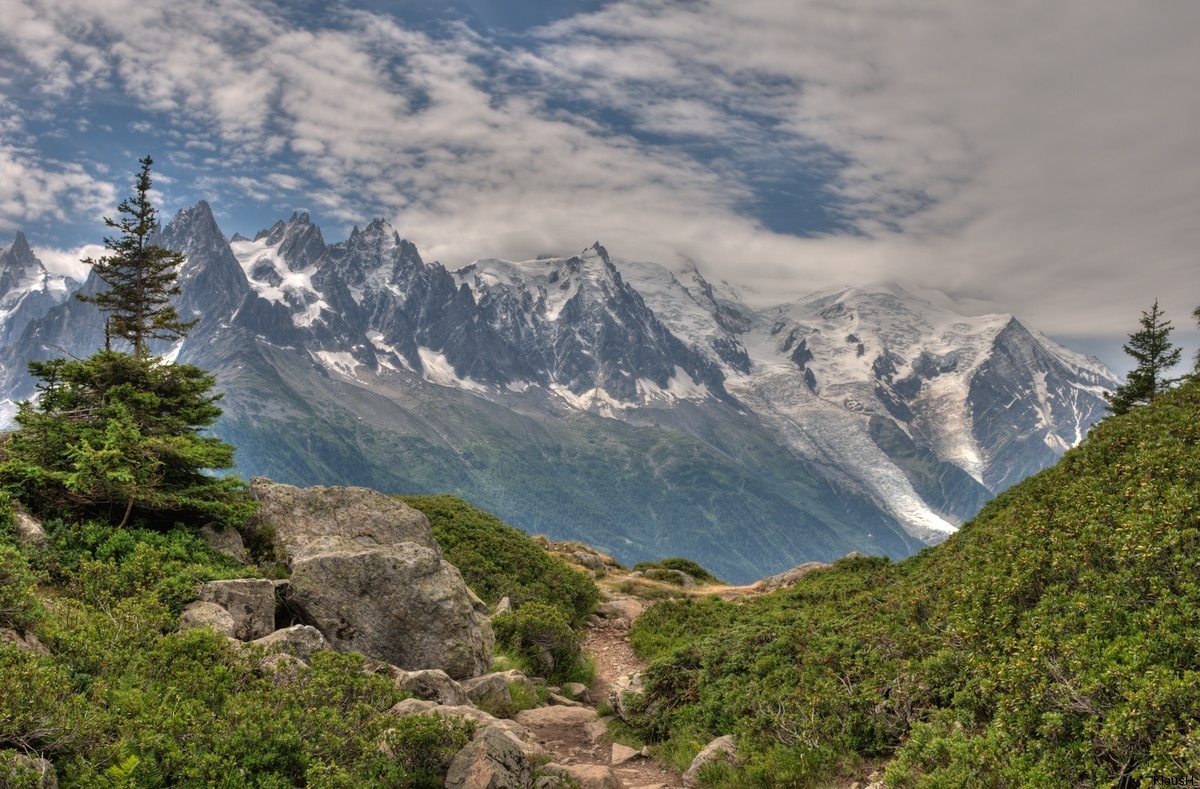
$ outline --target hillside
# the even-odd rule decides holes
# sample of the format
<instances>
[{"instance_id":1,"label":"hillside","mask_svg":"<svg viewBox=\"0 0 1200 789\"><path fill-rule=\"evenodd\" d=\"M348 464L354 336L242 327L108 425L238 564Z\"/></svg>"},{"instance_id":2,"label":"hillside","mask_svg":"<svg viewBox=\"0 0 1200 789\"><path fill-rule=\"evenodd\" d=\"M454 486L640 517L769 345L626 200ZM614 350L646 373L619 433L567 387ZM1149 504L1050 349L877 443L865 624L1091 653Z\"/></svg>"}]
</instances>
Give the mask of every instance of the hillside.
<instances>
[{"instance_id":1,"label":"hillside","mask_svg":"<svg viewBox=\"0 0 1200 789\"><path fill-rule=\"evenodd\" d=\"M736 734L743 765L709 776L720 786L810 786L870 776L885 767L888 786L1136 786L1200 775L1200 413L1200 385L1190 383L1149 406L1097 425L1083 445L1068 452L1060 463L1002 493L948 541L897 564L876 558L847 559L808 575L793 588L736 605L713 598L658 604L639 620L632 637L645 656L658 658L646 672L648 689L630 723L661 750L692 752L717 734Z\"/></svg>"}]
</instances>

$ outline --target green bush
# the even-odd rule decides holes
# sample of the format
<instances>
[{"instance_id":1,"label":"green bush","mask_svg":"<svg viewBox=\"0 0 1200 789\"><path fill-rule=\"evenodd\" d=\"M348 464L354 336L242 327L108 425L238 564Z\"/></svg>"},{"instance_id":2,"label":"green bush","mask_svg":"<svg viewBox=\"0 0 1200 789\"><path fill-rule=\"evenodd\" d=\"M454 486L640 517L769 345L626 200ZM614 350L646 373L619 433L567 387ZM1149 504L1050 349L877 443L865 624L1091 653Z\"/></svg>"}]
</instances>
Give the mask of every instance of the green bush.
<instances>
[{"instance_id":1,"label":"green bush","mask_svg":"<svg viewBox=\"0 0 1200 789\"><path fill-rule=\"evenodd\" d=\"M41 606L35 594L37 576L30 568L22 552L14 546L0 543L0 628L13 628L23 631L32 625L41 613Z\"/></svg>"},{"instance_id":2,"label":"green bush","mask_svg":"<svg viewBox=\"0 0 1200 789\"><path fill-rule=\"evenodd\" d=\"M394 727L384 735L383 741L397 763L414 777L414 786L427 787L441 787L441 780L455 755L470 742L475 730L475 722L464 718L416 715L397 718Z\"/></svg>"},{"instance_id":3,"label":"green bush","mask_svg":"<svg viewBox=\"0 0 1200 789\"><path fill-rule=\"evenodd\" d=\"M434 535L449 561L459 569L470 588L489 605L494 605L507 595L515 609L534 601L558 608L574 627L580 625L599 600L599 591L593 580L561 559L546 552L522 532L505 524L497 518L453 496L406 496L401 499L425 514L430 520Z\"/></svg>"},{"instance_id":4,"label":"green bush","mask_svg":"<svg viewBox=\"0 0 1200 789\"><path fill-rule=\"evenodd\" d=\"M530 602L516 610L495 616L492 621L497 645L518 659L525 673L562 681L583 663L582 641L559 608L538 602Z\"/></svg>"},{"instance_id":5,"label":"green bush","mask_svg":"<svg viewBox=\"0 0 1200 789\"><path fill-rule=\"evenodd\" d=\"M656 562L640 562L634 566L634 570L644 572L656 569L677 570L688 574L700 584L718 584L723 582L698 563L688 559L676 557L664 559ZM647 577L657 578L652 576L647 572ZM668 580L667 576L658 580Z\"/></svg>"}]
</instances>

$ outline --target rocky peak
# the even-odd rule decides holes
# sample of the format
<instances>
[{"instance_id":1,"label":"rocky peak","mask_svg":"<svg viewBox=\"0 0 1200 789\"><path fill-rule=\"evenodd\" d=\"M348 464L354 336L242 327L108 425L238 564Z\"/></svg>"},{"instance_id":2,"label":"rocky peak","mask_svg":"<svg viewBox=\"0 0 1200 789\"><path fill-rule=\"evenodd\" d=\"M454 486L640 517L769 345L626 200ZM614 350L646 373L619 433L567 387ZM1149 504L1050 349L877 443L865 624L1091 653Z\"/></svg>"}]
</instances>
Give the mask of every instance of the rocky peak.
<instances>
[{"instance_id":1,"label":"rocky peak","mask_svg":"<svg viewBox=\"0 0 1200 789\"><path fill-rule=\"evenodd\" d=\"M32 286L44 282L47 272L38 258L34 255L23 233L18 231L12 246L0 253L0 300L17 290L26 291Z\"/></svg>"}]
</instances>

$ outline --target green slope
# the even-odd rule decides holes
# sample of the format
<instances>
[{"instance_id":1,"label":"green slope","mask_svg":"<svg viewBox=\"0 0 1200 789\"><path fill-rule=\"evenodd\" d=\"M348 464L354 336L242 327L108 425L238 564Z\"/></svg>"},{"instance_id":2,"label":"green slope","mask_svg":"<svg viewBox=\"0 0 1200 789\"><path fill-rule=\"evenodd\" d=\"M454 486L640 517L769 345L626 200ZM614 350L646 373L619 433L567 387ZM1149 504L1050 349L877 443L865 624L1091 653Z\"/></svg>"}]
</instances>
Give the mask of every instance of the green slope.
<instances>
[{"instance_id":1,"label":"green slope","mask_svg":"<svg viewBox=\"0 0 1200 789\"><path fill-rule=\"evenodd\" d=\"M639 731L684 752L713 734L736 733L746 762L730 786L810 786L848 776L863 777L884 760L892 786L1147 786L1156 780L1200 776L1200 385L1189 384L1150 406L1096 426L1085 444L1068 453L1059 464L1005 491L948 541L896 565L877 559L850 559L808 576L792 589L737 606L714 600L656 606L635 628L635 640L660 657L648 672L651 689Z\"/></svg>"}]
</instances>

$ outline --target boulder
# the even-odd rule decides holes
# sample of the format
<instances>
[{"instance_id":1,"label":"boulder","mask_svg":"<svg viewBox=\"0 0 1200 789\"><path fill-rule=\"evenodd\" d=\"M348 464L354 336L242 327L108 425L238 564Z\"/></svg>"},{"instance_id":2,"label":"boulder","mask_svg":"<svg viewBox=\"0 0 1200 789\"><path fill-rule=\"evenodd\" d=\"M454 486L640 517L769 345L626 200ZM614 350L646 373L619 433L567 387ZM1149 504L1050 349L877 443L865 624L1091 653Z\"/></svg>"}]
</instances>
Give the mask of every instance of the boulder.
<instances>
[{"instance_id":1,"label":"boulder","mask_svg":"<svg viewBox=\"0 0 1200 789\"><path fill-rule=\"evenodd\" d=\"M815 561L804 563L782 573L759 580L752 587L758 591L769 592L782 588L789 588L810 572L814 570L828 568L829 564Z\"/></svg>"},{"instance_id":2,"label":"boulder","mask_svg":"<svg viewBox=\"0 0 1200 789\"><path fill-rule=\"evenodd\" d=\"M290 627L281 629L253 641L252 643L264 647L268 653L284 653L303 661L310 661L313 654L318 651L331 649L332 647L317 628L306 625L295 625Z\"/></svg>"},{"instance_id":3,"label":"boulder","mask_svg":"<svg viewBox=\"0 0 1200 789\"><path fill-rule=\"evenodd\" d=\"M624 784L613 771L610 767L602 765L564 765L551 762L541 768L543 773L569 777L579 789L624 789Z\"/></svg>"},{"instance_id":4,"label":"boulder","mask_svg":"<svg viewBox=\"0 0 1200 789\"><path fill-rule=\"evenodd\" d=\"M356 651L406 670L441 669L455 679L477 676L491 668L494 641L486 607L467 587L457 569L445 562L425 516L397 499L363 488L296 488L255 477L249 491L261 506L251 526L273 534L292 570L286 601L288 609L317 627L336 649Z\"/></svg>"},{"instance_id":5,"label":"boulder","mask_svg":"<svg viewBox=\"0 0 1200 789\"><path fill-rule=\"evenodd\" d=\"M25 545L38 545L43 544L48 540L48 536L41 524L40 520L26 511L17 500L12 500L12 519L15 537L18 543Z\"/></svg>"},{"instance_id":6,"label":"boulder","mask_svg":"<svg viewBox=\"0 0 1200 789\"><path fill-rule=\"evenodd\" d=\"M588 687L582 683L574 682L568 682L563 684L562 689L564 695L574 700L588 702L590 699L590 693Z\"/></svg>"},{"instance_id":7,"label":"boulder","mask_svg":"<svg viewBox=\"0 0 1200 789\"><path fill-rule=\"evenodd\" d=\"M642 755L641 751L619 743L613 743L611 747L611 755L610 762L612 766L620 766Z\"/></svg>"},{"instance_id":8,"label":"boulder","mask_svg":"<svg viewBox=\"0 0 1200 789\"><path fill-rule=\"evenodd\" d=\"M714 740L698 753L683 776L683 782L685 789L696 789L700 786L699 779L699 771L705 765L716 760L723 760L733 763L737 762L736 746L732 735L725 735Z\"/></svg>"},{"instance_id":9,"label":"boulder","mask_svg":"<svg viewBox=\"0 0 1200 789\"><path fill-rule=\"evenodd\" d=\"M495 616L506 613L509 613L513 610L509 596L503 596L497 605L495 610L491 616Z\"/></svg>"},{"instance_id":10,"label":"boulder","mask_svg":"<svg viewBox=\"0 0 1200 789\"><path fill-rule=\"evenodd\" d=\"M644 571L644 577L653 580L679 585L685 587L695 587L697 584L694 578L689 574L681 570L666 568L653 568Z\"/></svg>"},{"instance_id":11,"label":"boulder","mask_svg":"<svg viewBox=\"0 0 1200 789\"><path fill-rule=\"evenodd\" d=\"M556 693L551 693L546 701L551 705L573 707L584 707L585 705L579 702Z\"/></svg>"},{"instance_id":12,"label":"boulder","mask_svg":"<svg viewBox=\"0 0 1200 789\"><path fill-rule=\"evenodd\" d=\"M472 701L463 686L440 669L428 669L416 671L408 671L392 666L390 670L396 687L412 694L415 698L434 702L444 705L467 705Z\"/></svg>"},{"instance_id":13,"label":"boulder","mask_svg":"<svg viewBox=\"0 0 1200 789\"><path fill-rule=\"evenodd\" d=\"M41 757L11 752L0 754L0 786L36 787L36 789L57 789L58 785L55 769L50 761Z\"/></svg>"},{"instance_id":14,"label":"boulder","mask_svg":"<svg viewBox=\"0 0 1200 789\"><path fill-rule=\"evenodd\" d=\"M511 687L515 685L520 686L526 697L536 697L537 689L533 682L520 670L511 670L503 672L495 672L464 680L462 686L470 700L478 706L496 710L512 703Z\"/></svg>"},{"instance_id":15,"label":"boulder","mask_svg":"<svg viewBox=\"0 0 1200 789\"><path fill-rule=\"evenodd\" d=\"M579 564L593 571L605 569L605 565L601 557L593 553L582 551L576 551L572 554Z\"/></svg>"},{"instance_id":16,"label":"boulder","mask_svg":"<svg viewBox=\"0 0 1200 789\"><path fill-rule=\"evenodd\" d=\"M228 611L234 622L234 636L246 642L270 635L275 629L275 588L271 580L257 578L243 578L207 582L201 585L199 592L201 601L216 603Z\"/></svg>"},{"instance_id":17,"label":"boulder","mask_svg":"<svg viewBox=\"0 0 1200 789\"><path fill-rule=\"evenodd\" d=\"M200 535L212 549L231 557L240 562L245 563L247 556L245 546L240 534L236 529L228 528L218 531L213 524L206 524L200 528Z\"/></svg>"},{"instance_id":18,"label":"boulder","mask_svg":"<svg viewBox=\"0 0 1200 789\"><path fill-rule=\"evenodd\" d=\"M520 711L513 716L513 720L525 727L548 727L559 729L570 727L581 726L596 720L597 716L594 710L584 707L556 706L550 706Z\"/></svg>"},{"instance_id":19,"label":"boulder","mask_svg":"<svg viewBox=\"0 0 1200 789\"><path fill-rule=\"evenodd\" d=\"M300 670L308 666L306 662L286 653L273 653L263 656L256 669L258 674L268 679L277 687L292 684L298 679Z\"/></svg>"},{"instance_id":20,"label":"boulder","mask_svg":"<svg viewBox=\"0 0 1200 789\"><path fill-rule=\"evenodd\" d=\"M528 789L532 784L532 770L529 759L520 747L495 726L486 726L479 735L456 755L449 766L444 785L448 789Z\"/></svg>"},{"instance_id":21,"label":"boulder","mask_svg":"<svg viewBox=\"0 0 1200 789\"><path fill-rule=\"evenodd\" d=\"M467 718L475 721L477 725L475 737L480 737L486 728L494 727L519 746L530 760L540 760L545 758L545 751L532 734L525 727L513 720L500 719L471 705L439 705L434 702L416 699L407 699L398 703L388 710L388 714L398 717L409 715L419 715Z\"/></svg>"},{"instance_id":22,"label":"boulder","mask_svg":"<svg viewBox=\"0 0 1200 789\"><path fill-rule=\"evenodd\" d=\"M15 629L0 629L0 645L12 645L19 651L26 652L36 656L43 657L51 655L50 649L43 644L31 630L21 633Z\"/></svg>"},{"instance_id":23,"label":"boulder","mask_svg":"<svg viewBox=\"0 0 1200 789\"><path fill-rule=\"evenodd\" d=\"M196 601L187 605L180 615L178 627L180 631L207 627L222 635L233 637L235 630L235 623L233 618L225 608L213 602L203 601Z\"/></svg>"},{"instance_id":24,"label":"boulder","mask_svg":"<svg viewBox=\"0 0 1200 789\"><path fill-rule=\"evenodd\" d=\"M631 598L619 598L597 604L595 613L608 620L616 620L631 624L644 612L644 606L638 600Z\"/></svg>"}]
</instances>

